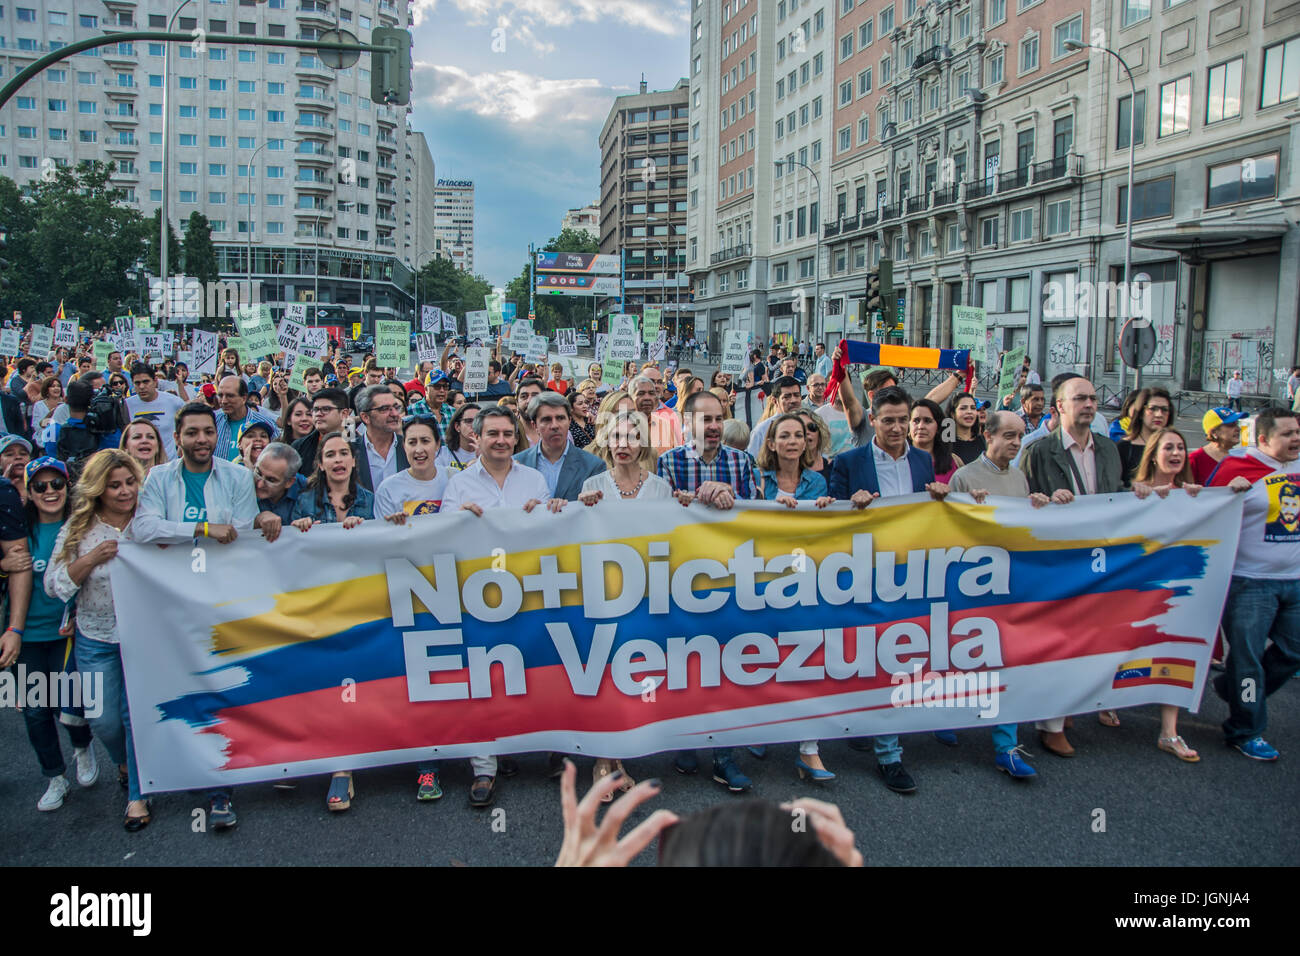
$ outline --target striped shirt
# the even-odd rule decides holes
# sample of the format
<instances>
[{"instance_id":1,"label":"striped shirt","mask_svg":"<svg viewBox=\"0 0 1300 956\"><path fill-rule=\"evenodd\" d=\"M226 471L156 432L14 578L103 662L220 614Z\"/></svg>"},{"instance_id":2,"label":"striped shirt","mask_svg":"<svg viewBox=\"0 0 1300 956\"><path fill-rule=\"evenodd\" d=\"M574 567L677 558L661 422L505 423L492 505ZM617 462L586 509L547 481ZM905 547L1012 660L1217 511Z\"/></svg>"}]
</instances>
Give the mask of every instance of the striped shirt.
<instances>
[{"instance_id":1,"label":"striped shirt","mask_svg":"<svg viewBox=\"0 0 1300 956\"><path fill-rule=\"evenodd\" d=\"M215 414L217 434L217 443L213 454L229 461L237 460L239 456L237 445L235 445L236 433L232 431L231 425L224 411L216 409ZM277 417L273 414L247 406L244 419L235 426L237 432L238 427L250 421L265 423L271 427L271 441L278 440L279 433Z\"/></svg>"},{"instance_id":2,"label":"striped shirt","mask_svg":"<svg viewBox=\"0 0 1300 956\"><path fill-rule=\"evenodd\" d=\"M751 499L756 497L756 487L752 460L746 453L726 446L721 446L712 462L706 464L692 445L682 445L664 452L657 460L656 473L668 481L673 490L695 493L702 482L718 481L731 486L739 499Z\"/></svg>"}]
</instances>

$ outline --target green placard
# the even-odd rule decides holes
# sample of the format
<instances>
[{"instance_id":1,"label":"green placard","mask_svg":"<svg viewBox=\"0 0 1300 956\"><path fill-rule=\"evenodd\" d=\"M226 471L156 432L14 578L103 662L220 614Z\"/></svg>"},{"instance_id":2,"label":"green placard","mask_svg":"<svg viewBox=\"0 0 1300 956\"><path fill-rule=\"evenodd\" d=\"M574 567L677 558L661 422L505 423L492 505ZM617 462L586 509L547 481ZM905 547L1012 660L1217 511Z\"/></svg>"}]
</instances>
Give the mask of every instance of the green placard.
<instances>
[{"instance_id":1,"label":"green placard","mask_svg":"<svg viewBox=\"0 0 1300 956\"><path fill-rule=\"evenodd\" d=\"M135 316L134 322L137 330L147 331L152 329L148 315Z\"/></svg>"},{"instance_id":2,"label":"green placard","mask_svg":"<svg viewBox=\"0 0 1300 956\"><path fill-rule=\"evenodd\" d=\"M298 354L288 383L290 389L305 392L306 388L304 378L306 370L314 368L318 370L322 367L320 361L308 355Z\"/></svg>"},{"instance_id":3,"label":"green placard","mask_svg":"<svg viewBox=\"0 0 1300 956\"><path fill-rule=\"evenodd\" d=\"M602 364L602 383L615 388L619 387L623 380L624 361L606 359Z\"/></svg>"},{"instance_id":4,"label":"green placard","mask_svg":"<svg viewBox=\"0 0 1300 956\"><path fill-rule=\"evenodd\" d=\"M241 309L237 316L237 323L248 354L241 350L240 356L242 361L248 361L270 355L278 354L281 350L269 306L263 304L251 309Z\"/></svg>"},{"instance_id":5,"label":"green placard","mask_svg":"<svg viewBox=\"0 0 1300 956\"><path fill-rule=\"evenodd\" d=\"M400 369L407 368L410 363L410 327L408 322L385 320L376 320L376 364L381 368L393 368Z\"/></svg>"},{"instance_id":6,"label":"green placard","mask_svg":"<svg viewBox=\"0 0 1300 956\"><path fill-rule=\"evenodd\" d=\"M986 331L986 310L978 307L954 305L952 311L953 344L955 349L982 349L985 343Z\"/></svg>"},{"instance_id":7,"label":"green placard","mask_svg":"<svg viewBox=\"0 0 1300 956\"><path fill-rule=\"evenodd\" d=\"M93 343L93 351L96 370L106 368L108 356L117 349L111 342L96 340Z\"/></svg>"},{"instance_id":8,"label":"green placard","mask_svg":"<svg viewBox=\"0 0 1300 956\"><path fill-rule=\"evenodd\" d=\"M243 338L238 336L227 336L225 349L234 349L240 356L241 362L246 361L246 346ZM218 366L220 366L220 357L218 357Z\"/></svg>"},{"instance_id":9,"label":"green placard","mask_svg":"<svg viewBox=\"0 0 1300 956\"><path fill-rule=\"evenodd\" d=\"M654 343L657 339L661 324L661 309L646 307L643 312L642 338L644 343Z\"/></svg>"},{"instance_id":10,"label":"green placard","mask_svg":"<svg viewBox=\"0 0 1300 956\"><path fill-rule=\"evenodd\" d=\"M489 318L489 325L494 327L503 325L503 318L504 296L495 293L485 294L485 305Z\"/></svg>"},{"instance_id":11,"label":"green placard","mask_svg":"<svg viewBox=\"0 0 1300 956\"><path fill-rule=\"evenodd\" d=\"M1003 399L1008 395L1014 392L1016 379L1025 355L1025 347L1015 347L1004 354L999 377L997 408L1001 408Z\"/></svg>"}]
</instances>

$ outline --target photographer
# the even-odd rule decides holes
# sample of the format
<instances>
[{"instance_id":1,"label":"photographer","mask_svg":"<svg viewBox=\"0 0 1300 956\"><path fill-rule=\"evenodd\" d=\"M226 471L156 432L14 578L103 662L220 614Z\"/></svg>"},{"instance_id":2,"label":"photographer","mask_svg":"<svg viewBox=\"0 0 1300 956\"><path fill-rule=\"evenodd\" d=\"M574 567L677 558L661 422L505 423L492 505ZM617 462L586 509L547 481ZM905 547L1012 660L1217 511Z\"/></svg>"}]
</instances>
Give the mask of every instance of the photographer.
<instances>
[{"instance_id":1,"label":"photographer","mask_svg":"<svg viewBox=\"0 0 1300 956\"><path fill-rule=\"evenodd\" d=\"M97 451L118 447L125 416L123 404L106 389L95 390L87 381L76 380L69 384L67 391L68 420L63 423L54 423L47 432L44 453L68 464L75 474L77 467Z\"/></svg>"}]
</instances>

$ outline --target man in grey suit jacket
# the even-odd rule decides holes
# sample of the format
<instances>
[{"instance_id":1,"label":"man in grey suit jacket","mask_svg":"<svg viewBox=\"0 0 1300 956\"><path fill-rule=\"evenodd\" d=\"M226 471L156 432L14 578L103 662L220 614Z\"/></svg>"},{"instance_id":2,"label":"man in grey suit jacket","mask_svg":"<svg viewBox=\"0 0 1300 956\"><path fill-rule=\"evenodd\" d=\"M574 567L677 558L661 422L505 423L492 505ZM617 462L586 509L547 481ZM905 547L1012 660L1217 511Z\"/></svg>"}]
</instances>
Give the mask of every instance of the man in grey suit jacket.
<instances>
[{"instance_id":1,"label":"man in grey suit jacket","mask_svg":"<svg viewBox=\"0 0 1300 956\"><path fill-rule=\"evenodd\" d=\"M539 443L515 455L515 460L540 472L546 480L552 497L556 499L576 500L586 479L607 469L603 460L574 446L568 437L572 411L566 398L553 391L545 391L531 399L525 413L539 435Z\"/></svg>"},{"instance_id":2,"label":"man in grey suit jacket","mask_svg":"<svg viewBox=\"0 0 1300 956\"><path fill-rule=\"evenodd\" d=\"M1020 465L1028 480L1030 492L1050 495L1063 490L1074 495L1115 493L1121 490L1123 474L1117 446L1110 439L1092 431L1091 426L1097 411L1097 396L1091 381L1080 376L1067 379L1056 388L1054 403L1060 424L1049 436L1034 443L1023 456ZM1038 722L1037 727L1043 747L1059 756L1070 757L1075 752L1064 734L1064 717ZM1103 719L1110 716L1116 724L1119 718L1111 712L1102 712Z\"/></svg>"}]
</instances>

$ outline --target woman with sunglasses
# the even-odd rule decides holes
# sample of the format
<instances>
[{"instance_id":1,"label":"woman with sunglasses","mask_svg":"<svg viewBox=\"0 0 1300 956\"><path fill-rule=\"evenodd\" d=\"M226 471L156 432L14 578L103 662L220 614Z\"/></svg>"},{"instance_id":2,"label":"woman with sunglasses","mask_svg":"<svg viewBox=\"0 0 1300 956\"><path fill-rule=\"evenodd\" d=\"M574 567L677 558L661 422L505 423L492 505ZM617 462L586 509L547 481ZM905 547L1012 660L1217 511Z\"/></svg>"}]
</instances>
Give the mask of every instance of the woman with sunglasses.
<instances>
[{"instance_id":1,"label":"woman with sunglasses","mask_svg":"<svg viewBox=\"0 0 1300 956\"><path fill-rule=\"evenodd\" d=\"M573 393L572 401L573 417L569 429L572 442L574 446L581 449L585 448L594 441L596 432L596 398L594 388L580 388Z\"/></svg>"},{"instance_id":2,"label":"woman with sunglasses","mask_svg":"<svg viewBox=\"0 0 1300 956\"><path fill-rule=\"evenodd\" d=\"M318 447L315 468L306 488L299 497L291 513L291 524L304 534L317 524L340 523L344 529L352 529L375 517L374 496L357 482L355 459L350 444L342 432L332 432L322 437ZM348 810L355 793L351 771L342 771L333 774L327 795L327 808L332 811Z\"/></svg>"},{"instance_id":3,"label":"woman with sunglasses","mask_svg":"<svg viewBox=\"0 0 1300 956\"><path fill-rule=\"evenodd\" d=\"M134 516L143 479L142 469L136 460L119 448L99 451L88 460L76 487L70 516L56 538L43 583L47 596L66 602L76 598L76 635L74 649L78 668L83 682L93 681L103 689L100 716L88 718L94 735L98 737L119 769L119 782L129 790L124 826L131 833L144 828L151 820L150 804L143 799L135 757L110 572L121 538Z\"/></svg>"},{"instance_id":4,"label":"woman with sunglasses","mask_svg":"<svg viewBox=\"0 0 1300 956\"><path fill-rule=\"evenodd\" d=\"M306 395L297 395L286 405L279 418L278 427L284 443L290 444L310 434L313 429L311 411L311 401Z\"/></svg>"},{"instance_id":5,"label":"woman with sunglasses","mask_svg":"<svg viewBox=\"0 0 1300 956\"><path fill-rule=\"evenodd\" d=\"M133 457L141 466L146 476L152 467L165 463L167 459L161 434L156 425L148 419L142 418L132 421L123 432L119 447Z\"/></svg>"},{"instance_id":6,"label":"woman with sunglasses","mask_svg":"<svg viewBox=\"0 0 1300 956\"><path fill-rule=\"evenodd\" d=\"M404 525L409 517L438 513L449 476L449 471L438 467L437 463L442 442L436 416L426 414L403 419L402 436L403 447L409 466L383 481L375 495L375 515L395 524ZM436 761L420 763L417 772L417 799L423 801L438 800L442 795Z\"/></svg>"},{"instance_id":7,"label":"woman with sunglasses","mask_svg":"<svg viewBox=\"0 0 1300 956\"><path fill-rule=\"evenodd\" d=\"M800 413L785 413L777 416L767 431L757 456L757 470L764 499L781 503L794 510L799 501L814 501L817 508L825 508L835 500L829 495L826 478L811 468L814 454L808 445L806 427ZM796 770L801 780L808 778L817 783L824 783L835 779L835 774L826 768L820 759L818 740L800 742ZM755 745L748 748L753 755L761 759L766 756L766 745Z\"/></svg>"},{"instance_id":8,"label":"woman with sunglasses","mask_svg":"<svg viewBox=\"0 0 1300 956\"><path fill-rule=\"evenodd\" d=\"M478 458L478 437L474 430L473 423L480 410L480 406L473 402L466 402L457 408L451 418L446 431L446 441L441 450L437 463L440 468L452 473L464 470Z\"/></svg>"},{"instance_id":9,"label":"woman with sunglasses","mask_svg":"<svg viewBox=\"0 0 1300 956\"><path fill-rule=\"evenodd\" d=\"M829 429L824 420L817 414L805 409L797 413L805 426L805 435L813 462L809 468L826 478L830 475L831 460L822 453L823 449L829 447L830 441Z\"/></svg>"},{"instance_id":10,"label":"woman with sunglasses","mask_svg":"<svg viewBox=\"0 0 1300 956\"><path fill-rule=\"evenodd\" d=\"M55 458L34 459L26 468L28 551L20 556L34 574L31 601L25 624L23 641L16 663L26 669L29 680L33 674L42 674L48 687L60 686L77 668L72 639L73 631L69 603L46 595L43 581L58 535L66 521L68 505L68 478L66 466ZM59 810L71 788L59 741L58 726L62 722L73 745L77 782L87 788L98 780L99 770L91 744L92 733L81 708L34 706L29 702L22 710L29 739L49 783L36 808L42 812Z\"/></svg>"},{"instance_id":11,"label":"woman with sunglasses","mask_svg":"<svg viewBox=\"0 0 1300 956\"><path fill-rule=\"evenodd\" d=\"M130 391L130 384L125 375L118 373L114 373L109 376L107 385L114 398L121 399L125 399Z\"/></svg>"}]
</instances>

